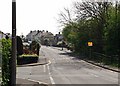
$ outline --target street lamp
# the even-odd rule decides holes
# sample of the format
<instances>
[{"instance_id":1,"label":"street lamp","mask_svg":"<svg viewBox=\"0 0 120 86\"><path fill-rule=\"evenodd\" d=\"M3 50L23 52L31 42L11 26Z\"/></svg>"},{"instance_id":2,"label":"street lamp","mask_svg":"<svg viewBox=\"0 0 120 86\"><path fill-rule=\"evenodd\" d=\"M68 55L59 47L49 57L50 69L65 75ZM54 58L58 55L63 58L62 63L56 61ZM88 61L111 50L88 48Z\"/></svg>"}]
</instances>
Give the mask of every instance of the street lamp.
<instances>
[{"instance_id":1,"label":"street lamp","mask_svg":"<svg viewBox=\"0 0 120 86\"><path fill-rule=\"evenodd\" d=\"M16 44L16 0L12 0L12 56L10 60L10 86L16 86L16 54L17 56L16 52L17 54L16 50L17 51L16 47L17 49Z\"/></svg>"}]
</instances>

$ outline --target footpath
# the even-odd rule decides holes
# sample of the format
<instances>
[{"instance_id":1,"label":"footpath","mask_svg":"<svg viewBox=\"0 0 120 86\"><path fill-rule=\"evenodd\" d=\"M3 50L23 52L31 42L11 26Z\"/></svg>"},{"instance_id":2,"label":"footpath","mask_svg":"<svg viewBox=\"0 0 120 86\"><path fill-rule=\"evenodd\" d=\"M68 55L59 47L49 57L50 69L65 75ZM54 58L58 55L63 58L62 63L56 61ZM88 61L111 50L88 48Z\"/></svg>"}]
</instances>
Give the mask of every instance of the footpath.
<instances>
[{"instance_id":1,"label":"footpath","mask_svg":"<svg viewBox=\"0 0 120 86\"><path fill-rule=\"evenodd\" d=\"M42 82L35 81L26 79L22 79L18 78L16 80L16 86L48 86L46 83ZM49 62L47 58L42 58L40 57L38 62L36 63L31 64L19 65L16 67L24 67L31 66L44 65L48 63Z\"/></svg>"}]
</instances>

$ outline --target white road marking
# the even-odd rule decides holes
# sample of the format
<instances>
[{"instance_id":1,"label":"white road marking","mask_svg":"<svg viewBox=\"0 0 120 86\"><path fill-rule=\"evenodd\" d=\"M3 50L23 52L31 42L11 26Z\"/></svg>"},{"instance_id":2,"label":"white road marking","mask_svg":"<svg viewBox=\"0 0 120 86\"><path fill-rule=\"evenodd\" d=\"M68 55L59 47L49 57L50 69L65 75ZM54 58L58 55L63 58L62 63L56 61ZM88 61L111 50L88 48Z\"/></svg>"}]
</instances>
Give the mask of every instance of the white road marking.
<instances>
[{"instance_id":1,"label":"white road marking","mask_svg":"<svg viewBox=\"0 0 120 86\"><path fill-rule=\"evenodd\" d=\"M48 63L47 65L48 71L50 80L52 84L56 84L55 83L50 72L50 69Z\"/></svg>"},{"instance_id":2,"label":"white road marking","mask_svg":"<svg viewBox=\"0 0 120 86\"><path fill-rule=\"evenodd\" d=\"M51 83L54 84L55 84L55 83L52 77L50 77Z\"/></svg>"},{"instance_id":3,"label":"white road marking","mask_svg":"<svg viewBox=\"0 0 120 86\"><path fill-rule=\"evenodd\" d=\"M93 74L89 74L96 77L98 77L100 76Z\"/></svg>"},{"instance_id":4,"label":"white road marking","mask_svg":"<svg viewBox=\"0 0 120 86\"><path fill-rule=\"evenodd\" d=\"M28 79L27 80L38 83L39 84L46 84L48 83L41 82L36 80Z\"/></svg>"},{"instance_id":5,"label":"white road marking","mask_svg":"<svg viewBox=\"0 0 120 86\"><path fill-rule=\"evenodd\" d=\"M30 71L30 75L32 75L32 68L34 67L31 67Z\"/></svg>"},{"instance_id":6,"label":"white road marking","mask_svg":"<svg viewBox=\"0 0 120 86\"><path fill-rule=\"evenodd\" d=\"M55 59L53 57L52 62L55 63L56 63ZM51 63L51 62L50 61L50 63Z\"/></svg>"},{"instance_id":7,"label":"white road marking","mask_svg":"<svg viewBox=\"0 0 120 86\"><path fill-rule=\"evenodd\" d=\"M46 65L43 65L43 69L45 73L46 71Z\"/></svg>"}]
</instances>

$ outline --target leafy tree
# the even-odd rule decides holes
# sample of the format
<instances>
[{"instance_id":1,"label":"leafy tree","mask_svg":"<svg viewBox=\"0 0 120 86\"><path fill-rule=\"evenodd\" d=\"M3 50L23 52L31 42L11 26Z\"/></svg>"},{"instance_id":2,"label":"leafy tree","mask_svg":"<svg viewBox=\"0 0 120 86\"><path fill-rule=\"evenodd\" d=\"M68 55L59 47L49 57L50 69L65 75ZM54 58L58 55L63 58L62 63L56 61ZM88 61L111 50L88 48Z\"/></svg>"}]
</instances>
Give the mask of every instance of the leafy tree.
<instances>
[{"instance_id":1,"label":"leafy tree","mask_svg":"<svg viewBox=\"0 0 120 86\"><path fill-rule=\"evenodd\" d=\"M76 18L75 19L71 18L70 19L68 14L72 14L67 11L66 12L68 13L62 13L62 19L60 20L64 20L61 22L64 24L62 33L66 41L74 46L75 51L82 53L86 53L88 50L87 43L88 41L92 41L93 43L93 49L92 47L93 52L97 52L102 53L109 55L119 55L120 51L119 46L120 48L120 35L118 34L120 31L120 3L116 3L116 5L115 7L113 3L105 2L76 2L75 4L74 2L75 12ZM67 23L66 21L67 19Z\"/></svg>"},{"instance_id":2,"label":"leafy tree","mask_svg":"<svg viewBox=\"0 0 120 86\"><path fill-rule=\"evenodd\" d=\"M105 28L104 35L106 42L105 50L108 55L118 55L119 53L118 52L120 51L118 47L119 47L119 43L120 39L119 41L120 38L119 33L118 35L120 28L119 29L120 24L120 20L119 22L120 17L118 16L120 16L120 12L117 6L113 6L109 7L108 13L108 17L109 17L107 20L107 27Z\"/></svg>"},{"instance_id":3,"label":"leafy tree","mask_svg":"<svg viewBox=\"0 0 120 86\"><path fill-rule=\"evenodd\" d=\"M104 41L103 40L103 36L104 32L103 34L104 27L106 24L106 17L108 8L111 4L112 3L104 2L81 2L83 3L79 2L76 2L74 5L76 9L77 20L79 21L80 20L84 20L82 19L87 20L91 20L91 19L93 20L95 24L94 23L95 27L95 32L97 35L95 36L96 38L95 44L96 42L95 46L96 44L96 49L98 48L100 49L96 51L101 52L103 52ZM94 28L92 24L90 25L93 29Z\"/></svg>"}]
</instances>

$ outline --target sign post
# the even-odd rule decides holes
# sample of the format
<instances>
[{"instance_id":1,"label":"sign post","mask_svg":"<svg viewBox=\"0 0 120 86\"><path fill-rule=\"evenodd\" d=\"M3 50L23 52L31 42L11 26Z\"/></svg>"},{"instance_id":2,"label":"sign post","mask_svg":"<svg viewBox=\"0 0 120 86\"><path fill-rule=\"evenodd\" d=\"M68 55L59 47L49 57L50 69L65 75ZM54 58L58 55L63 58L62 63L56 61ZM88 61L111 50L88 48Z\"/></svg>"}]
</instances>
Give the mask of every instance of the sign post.
<instances>
[{"instance_id":1,"label":"sign post","mask_svg":"<svg viewBox=\"0 0 120 86\"><path fill-rule=\"evenodd\" d=\"M91 42L88 42L88 46L90 47L89 56L90 59L92 55L92 51L91 47L93 46L93 42L89 41Z\"/></svg>"},{"instance_id":2,"label":"sign post","mask_svg":"<svg viewBox=\"0 0 120 86\"><path fill-rule=\"evenodd\" d=\"M93 46L93 42L88 42L88 46L90 47Z\"/></svg>"}]
</instances>

